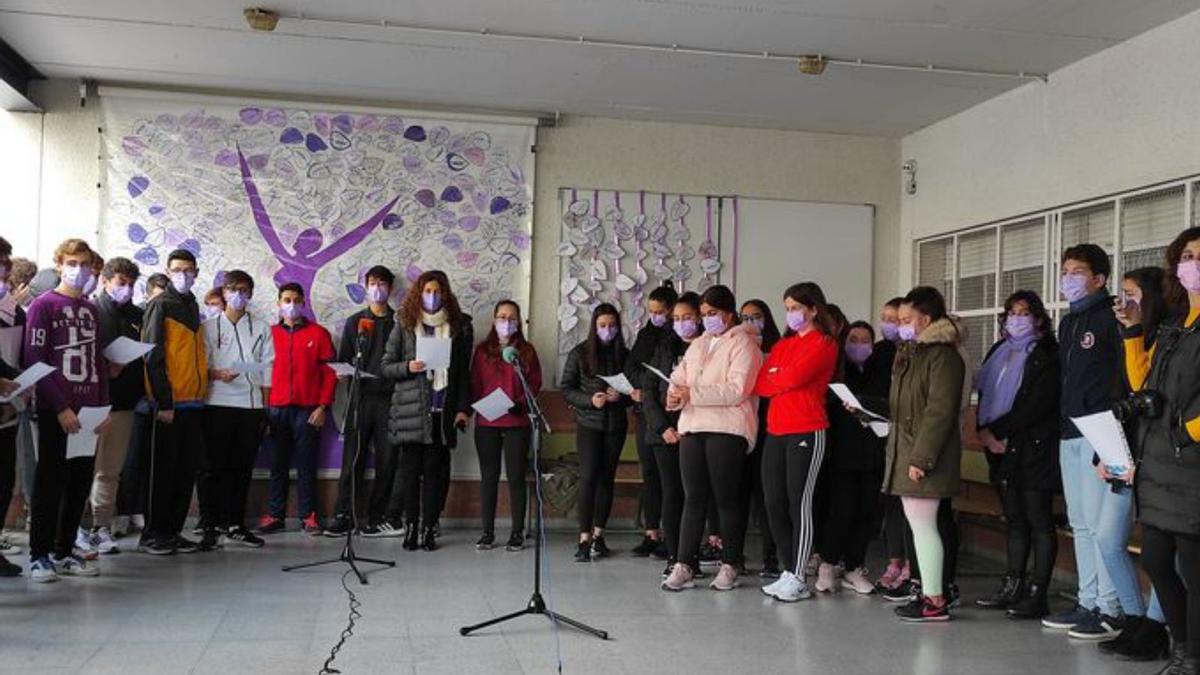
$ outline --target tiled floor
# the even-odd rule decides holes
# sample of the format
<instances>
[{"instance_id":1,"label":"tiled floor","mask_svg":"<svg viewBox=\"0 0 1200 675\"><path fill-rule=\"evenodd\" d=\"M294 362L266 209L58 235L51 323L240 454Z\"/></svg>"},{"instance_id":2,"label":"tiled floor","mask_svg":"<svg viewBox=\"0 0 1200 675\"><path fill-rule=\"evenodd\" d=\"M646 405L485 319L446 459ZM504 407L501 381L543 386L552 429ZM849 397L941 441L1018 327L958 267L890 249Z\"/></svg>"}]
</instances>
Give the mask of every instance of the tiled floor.
<instances>
[{"instance_id":1,"label":"tiled floor","mask_svg":"<svg viewBox=\"0 0 1200 675\"><path fill-rule=\"evenodd\" d=\"M372 572L367 588L351 584L362 603L362 619L334 665L344 673L554 673L559 650L564 673L860 673L1008 675L1041 673L1095 675L1157 672L1155 665L1124 664L1101 657L1092 644L1074 643L1033 623L1013 623L994 613L964 609L947 625L901 625L883 600L846 595L781 606L758 594L756 577L734 592L717 594L706 589L670 595L657 589L662 564L623 556L588 565L572 564L569 536L552 536L549 593L559 611L610 631L613 640L605 642L564 628L557 636L547 620L530 616L462 638L458 627L523 607L529 598L532 552L474 551L474 532L449 531L443 539L443 549L434 553L401 551L398 539L360 542L361 554L397 559L397 569ZM338 554L340 542L294 534L271 537L267 548L158 558L128 552L102 561L103 576L38 586L25 579L0 579L0 671L23 673L317 673L344 626L347 610L340 566L283 574L278 566ZM969 600L990 587L991 580L966 577L963 586ZM613 536L613 547L627 549L635 540Z\"/></svg>"}]
</instances>

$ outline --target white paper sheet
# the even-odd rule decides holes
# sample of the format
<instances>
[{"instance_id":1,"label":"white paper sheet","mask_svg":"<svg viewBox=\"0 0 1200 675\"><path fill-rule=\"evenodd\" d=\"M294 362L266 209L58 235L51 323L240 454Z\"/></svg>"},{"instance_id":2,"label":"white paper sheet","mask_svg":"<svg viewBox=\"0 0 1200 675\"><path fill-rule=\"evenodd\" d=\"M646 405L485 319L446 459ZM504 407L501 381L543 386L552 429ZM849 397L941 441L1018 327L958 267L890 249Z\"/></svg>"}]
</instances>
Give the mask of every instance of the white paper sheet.
<instances>
[{"instance_id":1,"label":"white paper sheet","mask_svg":"<svg viewBox=\"0 0 1200 675\"><path fill-rule=\"evenodd\" d=\"M0 403L7 403L20 394L34 385L36 382L55 371L53 367L41 362L36 362L18 376L15 381L19 386L18 390L7 396L0 396Z\"/></svg>"},{"instance_id":2,"label":"white paper sheet","mask_svg":"<svg viewBox=\"0 0 1200 675\"><path fill-rule=\"evenodd\" d=\"M890 432L890 423L878 421L873 421L868 423L868 428L880 438L886 438Z\"/></svg>"},{"instance_id":3,"label":"white paper sheet","mask_svg":"<svg viewBox=\"0 0 1200 675\"><path fill-rule=\"evenodd\" d=\"M66 458L70 459L78 457L90 457L95 456L98 442L98 436L95 431L98 425L108 417L111 406L81 408L77 415L81 427L79 432L68 435L67 442Z\"/></svg>"},{"instance_id":4,"label":"white paper sheet","mask_svg":"<svg viewBox=\"0 0 1200 675\"><path fill-rule=\"evenodd\" d=\"M260 362L242 362L234 362L229 366L229 370L236 373L244 375L252 375L263 374L272 367L272 363L268 362L264 363Z\"/></svg>"},{"instance_id":5,"label":"white paper sheet","mask_svg":"<svg viewBox=\"0 0 1200 675\"><path fill-rule=\"evenodd\" d=\"M111 363L119 365L126 365L143 356L154 348L154 344L136 341L122 335L112 342L103 352L104 356Z\"/></svg>"},{"instance_id":6,"label":"white paper sheet","mask_svg":"<svg viewBox=\"0 0 1200 675\"><path fill-rule=\"evenodd\" d=\"M889 420L866 409L852 392L842 383L830 383L829 387L841 401L861 411L872 420L888 424ZM876 431L877 435L886 436L886 432L882 434Z\"/></svg>"},{"instance_id":7,"label":"white paper sheet","mask_svg":"<svg viewBox=\"0 0 1200 675\"><path fill-rule=\"evenodd\" d=\"M511 399L501 388L497 387L488 395L472 404L477 413L489 422L499 418L508 413L509 409L515 404Z\"/></svg>"},{"instance_id":8,"label":"white paper sheet","mask_svg":"<svg viewBox=\"0 0 1200 675\"><path fill-rule=\"evenodd\" d=\"M611 376L600 376L600 378L616 391L625 395L630 395L634 392L634 387L623 373L619 373Z\"/></svg>"},{"instance_id":9,"label":"white paper sheet","mask_svg":"<svg viewBox=\"0 0 1200 675\"><path fill-rule=\"evenodd\" d=\"M9 365L15 368L20 366L20 357L23 338L23 327L19 326L8 327L0 328L0 357Z\"/></svg>"},{"instance_id":10,"label":"white paper sheet","mask_svg":"<svg viewBox=\"0 0 1200 675\"><path fill-rule=\"evenodd\" d=\"M642 366L661 380L669 385L671 384L669 376L657 368L646 363L642 363Z\"/></svg>"},{"instance_id":11,"label":"white paper sheet","mask_svg":"<svg viewBox=\"0 0 1200 675\"><path fill-rule=\"evenodd\" d=\"M339 378L344 377L348 378L353 377L354 371L354 365L341 362L332 362L325 364L332 369ZM361 372L359 376L363 379L369 379L376 378L376 376L367 372Z\"/></svg>"},{"instance_id":12,"label":"white paper sheet","mask_svg":"<svg viewBox=\"0 0 1200 675\"><path fill-rule=\"evenodd\" d=\"M1072 417L1071 420L1091 445L1109 472L1115 476L1119 476L1127 472L1132 465L1132 456L1122 427L1111 410L1080 417Z\"/></svg>"},{"instance_id":13,"label":"white paper sheet","mask_svg":"<svg viewBox=\"0 0 1200 675\"><path fill-rule=\"evenodd\" d=\"M427 370L434 370L449 369L452 345L452 338L427 337L418 335L416 339L416 347L415 360L424 362Z\"/></svg>"}]
</instances>

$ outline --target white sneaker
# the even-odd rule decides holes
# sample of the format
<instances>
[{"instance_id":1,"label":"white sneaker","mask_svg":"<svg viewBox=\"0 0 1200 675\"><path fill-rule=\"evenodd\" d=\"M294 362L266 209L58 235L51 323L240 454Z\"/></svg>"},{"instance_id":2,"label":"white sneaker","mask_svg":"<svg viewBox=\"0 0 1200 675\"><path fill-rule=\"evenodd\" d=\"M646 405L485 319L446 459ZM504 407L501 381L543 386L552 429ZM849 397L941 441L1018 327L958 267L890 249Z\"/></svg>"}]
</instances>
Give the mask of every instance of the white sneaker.
<instances>
[{"instance_id":1,"label":"white sneaker","mask_svg":"<svg viewBox=\"0 0 1200 675\"><path fill-rule=\"evenodd\" d=\"M101 554L107 555L114 554L119 554L121 551L118 545L114 539L110 529L106 527L99 527L93 534L93 540L96 550Z\"/></svg>"},{"instance_id":2,"label":"white sneaker","mask_svg":"<svg viewBox=\"0 0 1200 675\"><path fill-rule=\"evenodd\" d=\"M841 583L842 587L863 595L869 595L875 593L875 588L868 576L868 570L861 566L853 570L846 572L842 578Z\"/></svg>"},{"instance_id":3,"label":"white sneaker","mask_svg":"<svg viewBox=\"0 0 1200 675\"><path fill-rule=\"evenodd\" d=\"M11 539L6 535L0 535L0 556L14 556L19 555L24 551L21 547L13 543Z\"/></svg>"},{"instance_id":4,"label":"white sneaker","mask_svg":"<svg viewBox=\"0 0 1200 675\"><path fill-rule=\"evenodd\" d=\"M718 572L714 579L710 584L711 590L724 591L734 590L739 584L738 579L738 573L736 567L730 564L722 563Z\"/></svg>"},{"instance_id":5,"label":"white sneaker","mask_svg":"<svg viewBox=\"0 0 1200 675\"><path fill-rule=\"evenodd\" d=\"M776 580L771 583L761 587L760 589L762 593L770 597L774 597L775 594L787 578L794 574L788 570L784 570Z\"/></svg>"},{"instance_id":6,"label":"white sneaker","mask_svg":"<svg viewBox=\"0 0 1200 675\"><path fill-rule=\"evenodd\" d=\"M74 548L85 554L95 551L95 542L91 532L81 527L77 530L77 534L74 545Z\"/></svg>"},{"instance_id":7,"label":"white sneaker","mask_svg":"<svg viewBox=\"0 0 1200 675\"><path fill-rule=\"evenodd\" d=\"M808 599L812 597L812 592L804 582L796 575L789 575L787 579L772 595L777 601L790 603Z\"/></svg>"},{"instance_id":8,"label":"white sneaker","mask_svg":"<svg viewBox=\"0 0 1200 675\"><path fill-rule=\"evenodd\" d=\"M145 520L143 515L137 514L129 517L131 531L145 531Z\"/></svg>"},{"instance_id":9,"label":"white sneaker","mask_svg":"<svg viewBox=\"0 0 1200 675\"><path fill-rule=\"evenodd\" d=\"M32 561L29 568L30 574L30 578L33 582L40 583L48 583L55 582L59 580L55 565L49 557L41 557Z\"/></svg>"},{"instance_id":10,"label":"white sneaker","mask_svg":"<svg viewBox=\"0 0 1200 675\"><path fill-rule=\"evenodd\" d=\"M829 563L821 562L818 568L817 580L814 587L817 592L826 593L832 593L837 591L839 587L838 580L838 568Z\"/></svg>"},{"instance_id":11,"label":"white sneaker","mask_svg":"<svg viewBox=\"0 0 1200 675\"><path fill-rule=\"evenodd\" d=\"M98 566L93 564L89 564L83 559L74 555L61 559L54 559L58 574L64 576L95 577L100 575L100 570Z\"/></svg>"},{"instance_id":12,"label":"white sneaker","mask_svg":"<svg viewBox=\"0 0 1200 675\"><path fill-rule=\"evenodd\" d=\"M122 537L129 533L130 529L130 517L117 515L113 519L111 528L111 532L114 537Z\"/></svg>"}]
</instances>

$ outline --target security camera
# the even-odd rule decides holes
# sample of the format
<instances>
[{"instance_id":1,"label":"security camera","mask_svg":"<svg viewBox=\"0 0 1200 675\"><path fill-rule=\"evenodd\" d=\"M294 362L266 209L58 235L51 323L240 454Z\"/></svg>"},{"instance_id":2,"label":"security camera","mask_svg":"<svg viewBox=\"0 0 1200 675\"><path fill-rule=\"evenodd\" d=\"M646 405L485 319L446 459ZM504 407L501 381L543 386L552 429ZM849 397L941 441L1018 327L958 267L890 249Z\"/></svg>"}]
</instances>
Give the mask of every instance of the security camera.
<instances>
[{"instance_id":1,"label":"security camera","mask_svg":"<svg viewBox=\"0 0 1200 675\"><path fill-rule=\"evenodd\" d=\"M907 160L902 165L902 171L912 174L916 172L917 168L917 160Z\"/></svg>"}]
</instances>

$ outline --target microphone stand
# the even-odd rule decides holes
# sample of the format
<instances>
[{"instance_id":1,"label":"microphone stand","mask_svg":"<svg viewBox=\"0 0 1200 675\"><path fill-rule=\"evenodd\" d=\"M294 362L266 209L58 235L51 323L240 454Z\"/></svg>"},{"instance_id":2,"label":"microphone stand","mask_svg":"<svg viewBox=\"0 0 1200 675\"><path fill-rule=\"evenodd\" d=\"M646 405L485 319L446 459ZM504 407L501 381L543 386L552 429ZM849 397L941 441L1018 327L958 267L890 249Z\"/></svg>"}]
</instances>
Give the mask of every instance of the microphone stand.
<instances>
[{"instance_id":1,"label":"microphone stand","mask_svg":"<svg viewBox=\"0 0 1200 675\"><path fill-rule=\"evenodd\" d=\"M548 608L541 593L541 571L544 506L542 498L542 475L540 463L540 435L543 430L550 433L550 427L527 382L519 361L515 358L510 362L517 374L522 387L532 431L531 444L535 481L536 518L535 526L536 532L534 548L534 585L531 598L523 609L473 625L460 628L460 635L466 636L475 631L527 615L545 615L553 624L561 623L604 640L609 638L608 632L588 625L560 614Z\"/></svg>"},{"instance_id":2,"label":"microphone stand","mask_svg":"<svg viewBox=\"0 0 1200 675\"><path fill-rule=\"evenodd\" d=\"M358 414L361 401L361 366L367 340L366 332L360 332L356 341L356 353L354 359L354 370L349 389L349 406L343 418L343 442L345 438L345 430L352 430L357 442L351 464L351 523L346 533L343 549L337 558L281 567L283 572L344 562L348 564L363 586L368 584L367 576L358 568L358 562L395 567L395 561L384 560L358 556L354 549L354 535L358 528L358 509L357 492L359 480L358 468L362 453L363 440L359 428Z\"/></svg>"}]
</instances>

